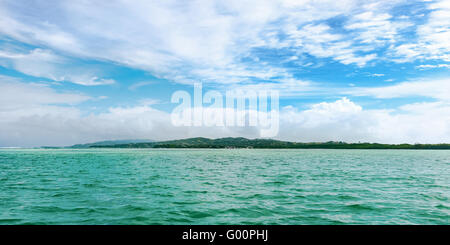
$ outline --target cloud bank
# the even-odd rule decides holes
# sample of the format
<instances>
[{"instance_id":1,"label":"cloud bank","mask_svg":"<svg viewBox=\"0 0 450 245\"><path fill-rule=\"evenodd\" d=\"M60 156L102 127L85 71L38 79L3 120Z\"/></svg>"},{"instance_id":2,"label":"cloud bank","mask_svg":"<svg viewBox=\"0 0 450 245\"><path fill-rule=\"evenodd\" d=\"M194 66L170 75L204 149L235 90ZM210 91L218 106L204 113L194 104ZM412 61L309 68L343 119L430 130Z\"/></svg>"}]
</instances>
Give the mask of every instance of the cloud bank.
<instances>
[{"instance_id":1,"label":"cloud bank","mask_svg":"<svg viewBox=\"0 0 450 245\"><path fill-rule=\"evenodd\" d=\"M109 139L128 139L139 138L161 140L203 136L212 138L241 136L252 138L259 137L259 127L174 127L171 122L170 113L152 108L152 103L130 107L112 107L106 112L86 115L73 105L93 99L82 94L67 92L59 92L40 84L28 84L5 77L0 78L0 125L1 131L0 146L40 146L45 145L60 146ZM446 101L407 104L394 110L380 110L366 109L345 97L336 101L313 104L303 111L291 106L283 107L280 112L280 131L276 139L305 142L316 141L378 142L395 143L437 143L448 142L450 135L450 103Z\"/></svg>"}]
</instances>

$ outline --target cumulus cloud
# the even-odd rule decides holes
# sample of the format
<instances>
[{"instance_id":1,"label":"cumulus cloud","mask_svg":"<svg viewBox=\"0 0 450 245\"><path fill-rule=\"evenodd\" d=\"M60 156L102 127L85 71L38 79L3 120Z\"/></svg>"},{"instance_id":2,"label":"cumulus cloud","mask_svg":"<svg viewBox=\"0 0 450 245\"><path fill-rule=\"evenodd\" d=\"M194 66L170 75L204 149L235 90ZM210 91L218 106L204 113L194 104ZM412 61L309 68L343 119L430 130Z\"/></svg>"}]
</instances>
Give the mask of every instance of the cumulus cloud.
<instances>
[{"instance_id":1,"label":"cumulus cloud","mask_svg":"<svg viewBox=\"0 0 450 245\"><path fill-rule=\"evenodd\" d=\"M308 142L313 141L327 141L332 140L336 141L359 142L410 143L441 143L450 141L450 103L430 103L406 105L400 108L393 110L365 110L360 106L345 98L334 102L325 102L314 105L310 109L303 111L299 111L294 108L286 108L282 111L281 118L281 128L289 129L280 131L279 139Z\"/></svg>"}]
</instances>

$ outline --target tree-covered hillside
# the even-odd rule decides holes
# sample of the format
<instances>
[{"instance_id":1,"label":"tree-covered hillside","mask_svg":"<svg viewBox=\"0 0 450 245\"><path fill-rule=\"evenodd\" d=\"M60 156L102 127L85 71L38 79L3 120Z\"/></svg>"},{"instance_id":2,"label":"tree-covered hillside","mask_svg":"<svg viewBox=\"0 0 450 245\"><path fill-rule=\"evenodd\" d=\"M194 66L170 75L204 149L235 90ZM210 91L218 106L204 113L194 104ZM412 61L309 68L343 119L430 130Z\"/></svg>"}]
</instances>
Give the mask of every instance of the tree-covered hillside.
<instances>
[{"instance_id":1,"label":"tree-covered hillside","mask_svg":"<svg viewBox=\"0 0 450 245\"><path fill-rule=\"evenodd\" d=\"M450 144L389 144L367 143L356 143L334 142L319 142L305 143L281 141L269 139L248 139L240 137L234 138L229 137L227 138L211 139L199 137L198 138L194 138L157 142L146 142L121 144L101 145L94 145L90 147L115 148L255 148L262 149L266 148L277 149L450 149Z\"/></svg>"}]
</instances>

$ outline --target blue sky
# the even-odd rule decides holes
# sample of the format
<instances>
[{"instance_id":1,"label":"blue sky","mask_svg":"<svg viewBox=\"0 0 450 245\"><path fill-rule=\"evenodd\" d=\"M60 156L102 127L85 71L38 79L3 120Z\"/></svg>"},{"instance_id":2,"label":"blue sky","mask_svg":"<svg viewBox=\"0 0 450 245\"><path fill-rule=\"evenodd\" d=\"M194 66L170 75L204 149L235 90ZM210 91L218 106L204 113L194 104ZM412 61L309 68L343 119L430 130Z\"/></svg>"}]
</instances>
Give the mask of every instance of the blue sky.
<instances>
[{"instance_id":1,"label":"blue sky","mask_svg":"<svg viewBox=\"0 0 450 245\"><path fill-rule=\"evenodd\" d=\"M450 1L281 1L18 1L2 0L0 6L0 146L64 145L110 139L151 139L160 140L201 136L217 138L231 136L258 137L253 128L181 128L170 125L170 113L175 105L170 103L172 92L179 90L192 91L192 83L202 82L205 90L212 89L223 91L236 88L275 89L280 90L280 132L276 139L299 141L326 141L331 140L397 143L433 143L450 142Z\"/></svg>"}]
</instances>

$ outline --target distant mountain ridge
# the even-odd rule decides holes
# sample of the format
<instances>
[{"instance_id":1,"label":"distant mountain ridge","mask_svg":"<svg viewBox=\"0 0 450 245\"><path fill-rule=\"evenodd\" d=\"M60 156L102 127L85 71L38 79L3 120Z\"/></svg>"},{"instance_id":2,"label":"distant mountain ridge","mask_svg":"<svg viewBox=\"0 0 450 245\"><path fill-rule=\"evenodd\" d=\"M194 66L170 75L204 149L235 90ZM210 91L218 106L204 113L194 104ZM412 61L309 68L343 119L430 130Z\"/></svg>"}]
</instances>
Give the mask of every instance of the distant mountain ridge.
<instances>
[{"instance_id":1,"label":"distant mountain ridge","mask_svg":"<svg viewBox=\"0 0 450 245\"><path fill-rule=\"evenodd\" d=\"M245 148L268 149L450 149L450 144L390 144L368 143L362 143L328 142L318 142L304 143L284 141L269 139L249 139L241 137L232 138L232 137L213 139L199 137L193 138L155 142L132 142L128 143L91 145L90 148L94 147L105 148Z\"/></svg>"},{"instance_id":2,"label":"distant mountain ridge","mask_svg":"<svg viewBox=\"0 0 450 245\"><path fill-rule=\"evenodd\" d=\"M82 144L78 144L68 147L69 148L89 148L103 146L108 146L126 144L138 143L149 142L154 142L153 140L143 139L135 139L133 140L114 140L102 141L91 143Z\"/></svg>"}]
</instances>

